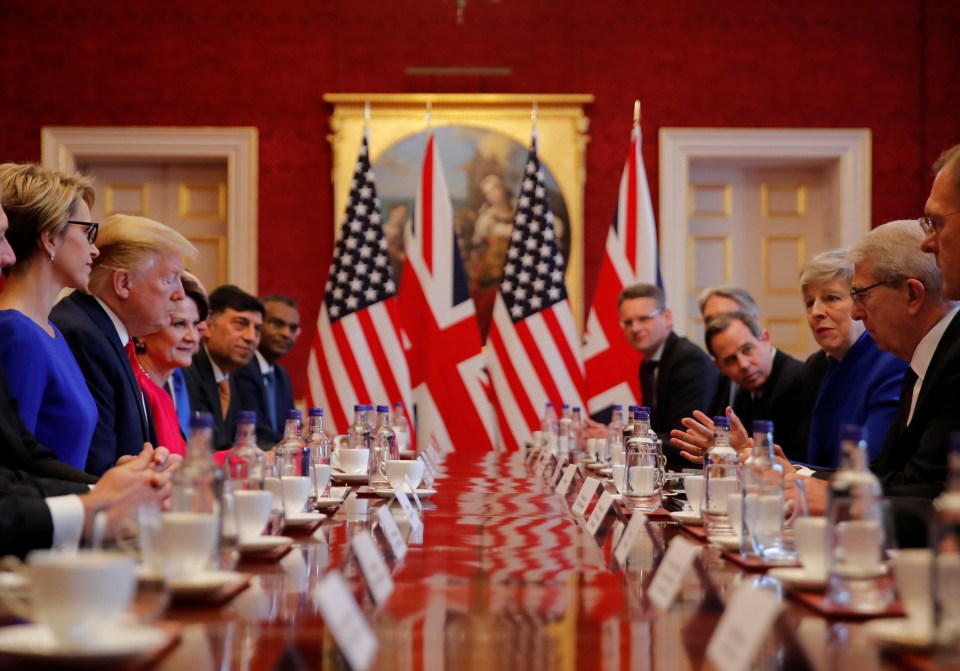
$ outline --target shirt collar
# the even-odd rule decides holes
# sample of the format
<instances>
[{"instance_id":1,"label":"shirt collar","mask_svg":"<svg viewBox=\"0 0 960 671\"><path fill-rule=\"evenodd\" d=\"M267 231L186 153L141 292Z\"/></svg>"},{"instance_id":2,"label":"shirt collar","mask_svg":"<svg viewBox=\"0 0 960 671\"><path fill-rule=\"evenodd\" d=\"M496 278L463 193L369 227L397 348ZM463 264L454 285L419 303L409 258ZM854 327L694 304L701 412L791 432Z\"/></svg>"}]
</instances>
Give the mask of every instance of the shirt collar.
<instances>
[{"instance_id":1,"label":"shirt collar","mask_svg":"<svg viewBox=\"0 0 960 671\"><path fill-rule=\"evenodd\" d=\"M267 361L260 352L259 350L255 350L255 355L259 364L260 370L263 375L273 372L274 366Z\"/></svg>"},{"instance_id":2,"label":"shirt collar","mask_svg":"<svg viewBox=\"0 0 960 671\"><path fill-rule=\"evenodd\" d=\"M654 356L649 357L649 361L655 363L659 363L662 357L665 348L666 342L666 338L658 348L653 355Z\"/></svg>"},{"instance_id":3,"label":"shirt collar","mask_svg":"<svg viewBox=\"0 0 960 671\"><path fill-rule=\"evenodd\" d=\"M125 348L130 338L129 334L123 323L115 313L110 309L108 305L97 296L93 296L94 298L103 309L114 326L122 344Z\"/></svg>"},{"instance_id":4,"label":"shirt collar","mask_svg":"<svg viewBox=\"0 0 960 671\"><path fill-rule=\"evenodd\" d=\"M910 366L921 381L923 380L939 343L960 307L954 307L935 325L930 329L917 346L910 361Z\"/></svg>"},{"instance_id":5,"label":"shirt collar","mask_svg":"<svg viewBox=\"0 0 960 671\"><path fill-rule=\"evenodd\" d=\"M202 345L204 350L211 365L215 380L219 384L223 380L228 378L228 374L223 373L223 372L215 362L210 355L205 343Z\"/></svg>"}]
</instances>

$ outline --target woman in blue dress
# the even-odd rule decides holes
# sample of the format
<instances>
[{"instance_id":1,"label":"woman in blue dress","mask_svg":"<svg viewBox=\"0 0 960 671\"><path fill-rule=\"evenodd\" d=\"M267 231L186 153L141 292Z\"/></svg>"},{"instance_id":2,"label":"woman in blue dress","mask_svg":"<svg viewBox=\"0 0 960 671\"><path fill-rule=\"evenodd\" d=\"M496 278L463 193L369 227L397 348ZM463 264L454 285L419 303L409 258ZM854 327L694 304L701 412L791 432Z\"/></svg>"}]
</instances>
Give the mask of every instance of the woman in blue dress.
<instances>
[{"instance_id":1,"label":"woman in blue dress","mask_svg":"<svg viewBox=\"0 0 960 671\"><path fill-rule=\"evenodd\" d=\"M808 262L801 273L801 287L808 324L821 349L806 360L803 379L810 412L807 461L810 466L820 469L837 468L839 457L838 437L841 424L865 425L868 432L868 447L871 457L878 455L897 410L901 384L907 363L886 352L881 352L860 321L852 319L853 300L850 295L854 267L847 258L846 249L821 253Z\"/></svg>"},{"instance_id":2,"label":"woman in blue dress","mask_svg":"<svg viewBox=\"0 0 960 671\"><path fill-rule=\"evenodd\" d=\"M98 250L94 244L99 226L91 221L90 208L94 201L92 179L79 174L69 175L48 170L36 164L0 164L0 201L9 219L7 238L16 256L16 263L7 269L6 284L0 296L0 361L19 406L19 413L32 433L61 460L83 470L97 418L97 408L76 360L60 332L48 319L51 310L63 289L85 289Z\"/></svg>"}]
</instances>

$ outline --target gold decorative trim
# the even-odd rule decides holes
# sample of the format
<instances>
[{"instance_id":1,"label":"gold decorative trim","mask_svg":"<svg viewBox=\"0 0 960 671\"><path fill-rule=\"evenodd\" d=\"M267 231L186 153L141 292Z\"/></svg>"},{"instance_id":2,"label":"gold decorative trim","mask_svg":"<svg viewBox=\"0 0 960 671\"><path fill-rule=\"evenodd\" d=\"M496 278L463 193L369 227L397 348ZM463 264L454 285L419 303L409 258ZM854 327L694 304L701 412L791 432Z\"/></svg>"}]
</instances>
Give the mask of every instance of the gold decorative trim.
<instances>
[{"instance_id":1,"label":"gold decorative trim","mask_svg":"<svg viewBox=\"0 0 960 671\"><path fill-rule=\"evenodd\" d=\"M778 336L774 340L778 349L793 349L797 351L801 350L805 345L803 338L803 329L808 328L804 318L763 318L764 328L770 331L772 325L778 324L793 327L796 336L793 341L786 341Z\"/></svg>"},{"instance_id":2,"label":"gold decorative trim","mask_svg":"<svg viewBox=\"0 0 960 671\"><path fill-rule=\"evenodd\" d=\"M204 243L215 242L217 245L218 269L217 278L218 276L218 286L226 283L227 255L226 236L221 234L199 234L187 236L188 240L194 243Z\"/></svg>"},{"instance_id":3,"label":"gold decorative trim","mask_svg":"<svg viewBox=\"0 0 960 671\"><path fill-rule=\"evenodd\" d=\"M723 218L730 217L732 213L732 187L728 184L696 183L692 183L689 185L687 210L690 217L718 217ZM710 210L700 211L696 210L696 192L699 190L722 190L723 210Z\"/></svg>"},{"instance_id":4,"label":"gold decorative trim","mask_svg":"<svg viewBox=\"0 0 960 671\"><path fill-rule=\"evenodd\" d=\"M761 213L764 218L801 218L807 215L807 185L804 183L791 183L763 183L761 186ZM771 209L769 203L769 191L772 189L794 189L796 197L796 210L781 210Z\"/></svg>"},{"instance_id":5,"label":"gold decorative trim","mask_svg":"<svg viewBox=\"0 0 960 671\"><path fill-rule=\"evenodd\" d=\"M218 220L224 219L226 215L227 201L226 185L222 183L179 183L178 188L178 201L179 217L187 219ZM195 190L217 189L217 212L196 212L191 209L191 192Z\"/></svg>"},{"instance_id":6,"label":"gold decorative trim","mask_svg":"<svg viewBox=\"0 0 960 671\"><path fill-rule=\"evenodd\" d=\"M764 288L765 293L780 295L799 295L799 273L797 277L796 285L789 288L773 287L770 278L769 268L770 254L769 247L772 242L796 242L797 260L796 267L798 272L805 262L806 256L805 236L764 236L762 240L762 269Z\"/></svg>"},{"instance_id":7,"label":"gold decorative trim","mask_svg":"<svg viewBox=\"0 0 960 671\"><path fill-rule=\"evenodd\" d=\"M696 295L701 291L712 285L700 286L696 284L696 246L698 242L719 241L723 243L723 280L720 284L730 284L732 280L732 240L730 236L724 235L691 235L688 239L687 264L688 275L686 284L689 295Z\"/></svg>"},{"instance_id":8,"label":"gold decorative trim","mask_svg":"<svg viewBox=\"0 0 960 671\"><path fill-rule=\"evenodd\" d=\"M539 158L549 168L566 201L570 222L570 246L566 280L572 310L579 330L583 322L583 228L584 188L586 173L585 149L589 138L587 131L589 123L583 108L595 100L591 94L373 94L336 93L323 95L324 101L335 106L330 121L331 132L328 137L333 151L334 219L334 238L338 235L364 126L364 105L370 102L370 159L372 163L399 141L426 130L426 104L431 103L431 123L434 128L446 126L470 126L496 131L527 148L531 138L531 111L534 103L538 104L537 127L539 138Z\"/></svg>"},{"instance_id":9,"label":"gold decorative trim","mask_svg":"<svg viewBox=\"0 0 960 671\"><path fill-rule=\"evenodd\" d=\"M115 207L114 190L140 190L140 195L141 209L137 212L124 212L123 214L146 216L149 209L149 185L144 183L108 183L104 185L104 216L110 216L118 213Z\"/></svg>"}]
</instances>

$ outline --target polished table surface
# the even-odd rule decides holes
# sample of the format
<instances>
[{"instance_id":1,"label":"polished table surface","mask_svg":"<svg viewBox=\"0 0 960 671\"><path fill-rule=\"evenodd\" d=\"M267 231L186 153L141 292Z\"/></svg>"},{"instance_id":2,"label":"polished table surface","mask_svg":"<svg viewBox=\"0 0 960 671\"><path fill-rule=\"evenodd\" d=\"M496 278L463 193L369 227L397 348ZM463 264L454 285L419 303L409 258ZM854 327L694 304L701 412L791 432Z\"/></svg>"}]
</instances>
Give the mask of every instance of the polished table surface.
<instances>
[{"instance_id":1,"label":"polished table surface","mask_svg":"<svg viewBox=\"0 0 960 671\"><path fill-rule=\"evenodd\" d=\"M704 658L705 647L720 615L697 573L686 577L676 604L667 612L659 612L645 600L644 590L656 563L656 543L683 533L675 522L654 523L656 539L644 535L634 548L624 571L614 566L611 548L623 529L623 517L610 515L596 536L590 536L569 510L578 484L564 500L517 456L489 454L485 457L450 455L434 485L439 492L424 504L422 531L409 538L409 552L401 562L393 562L376 527L373 509L386 501L375 498L351 501L311 534L297 536L293 550L278 562L266 564L241 563L238 570L254 573L250 587L221 608L170 608L163 619L183 623L181 642L154 668L199 671L210 669L349 669L323 623L314 596L316 586L330 570L339 570L350 585L380 643L372 668L397 670L510 669L618 670L711 668ZM753 668L881 669L894 668L934 668L924 657L883 655L866 637L858 623L828 621L784 595L782 627L764 643ZM376 608L367 593L347 541L356 534L374 534L391 565L396 589L385 605ZM703 543L699 551L711 582L722 597L744 580L758 579L720 556L719 549ZM410 530L396 503L390 508L405 534Z\"/></svg>"}]
</instances>

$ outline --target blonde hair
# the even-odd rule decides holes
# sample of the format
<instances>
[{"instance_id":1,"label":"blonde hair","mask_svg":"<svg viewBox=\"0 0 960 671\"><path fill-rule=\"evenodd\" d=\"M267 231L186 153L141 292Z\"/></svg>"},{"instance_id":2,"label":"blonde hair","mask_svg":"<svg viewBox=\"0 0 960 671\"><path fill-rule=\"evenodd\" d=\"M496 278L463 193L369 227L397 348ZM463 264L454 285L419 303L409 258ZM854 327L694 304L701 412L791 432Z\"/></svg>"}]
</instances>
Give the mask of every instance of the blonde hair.
<instances>
[{"instance_id":1,"label":"blonde hair","mask_svg":"<svg viewBox=\"0 0 960 671\"><path fill-rule=\"evenodd\" d=\"M78 173L71 175L51 170L35 164L4 163L0 167L0 200L9 220L9 228L6 236L18 260L23 261L40 251L37 242L44 232L53 239L61 237L67 228L71 213L81 200L91 208L95 198L92 178Z\"/></svg>"},{"instance_id":2,"label":"blonde hair","mask_svg":"<svg viewBox=\"0 0 960 671\"><path fill-rule=\"evenodd\" d=\"M854 272L853 262L848 258L848 250L843 248L823 252L815 256L803 267L800 278L801 291L805 292L810 284L825 284L836 278L840 278L848 288L851 286Z\"/></svg>"},{"instance_id":3,"label":"blonde hair","mask_svg":"<svg viewBox=\"0 0 960 671\"><path fill-rule=\"evenodd\" d=\"M94 261L89 283L89 293L98 294L113 273L121 269L137 272L149 269L158 255L177 254L193 259L198 255L197 249L183 236L173 229L161 223L144 217L118 214L109 217L101 223L97 244L100 254Z\"/></svg>"}]
</instances>

